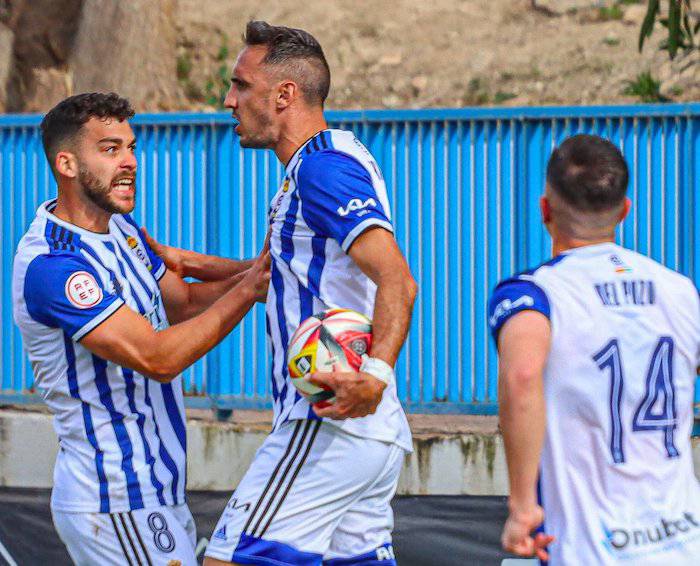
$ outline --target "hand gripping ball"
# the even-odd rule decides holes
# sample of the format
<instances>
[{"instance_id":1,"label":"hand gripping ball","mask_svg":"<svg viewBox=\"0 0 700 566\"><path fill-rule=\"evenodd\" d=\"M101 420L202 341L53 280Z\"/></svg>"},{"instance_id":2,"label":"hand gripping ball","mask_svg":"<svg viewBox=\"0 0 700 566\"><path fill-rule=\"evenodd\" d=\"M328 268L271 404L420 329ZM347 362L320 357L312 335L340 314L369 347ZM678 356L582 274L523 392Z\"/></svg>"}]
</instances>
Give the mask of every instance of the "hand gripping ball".
<instances>
[{"instance_id":1,"label":"hand gripping ball","mask_svg":"<svg viewBox=\"0 0 700 566\"><path fill-rule=\"evenodd\" d=\"M313 315L301 323L291 338L288 349L288 371L292 382L299 392L311 403L319 403L319 407L332 404L335 398L332 390L310 383L307 378L308 374L315 372L348 371L358 371L363 360L370 348L372 336L372 321L361 313L349 309L333 308Z\"/></svg>"}]
</instances>

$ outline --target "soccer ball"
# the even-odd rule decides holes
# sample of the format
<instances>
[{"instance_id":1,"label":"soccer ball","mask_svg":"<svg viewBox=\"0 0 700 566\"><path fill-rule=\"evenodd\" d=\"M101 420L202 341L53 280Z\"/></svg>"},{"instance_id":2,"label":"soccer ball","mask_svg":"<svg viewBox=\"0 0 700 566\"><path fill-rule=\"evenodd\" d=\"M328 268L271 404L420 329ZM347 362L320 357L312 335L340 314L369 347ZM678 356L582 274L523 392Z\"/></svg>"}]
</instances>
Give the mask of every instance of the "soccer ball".
<instances>
[{"instance_id":1,"label":"soccer ball","mask_svg":"<svg viewBox=\"0 0 700 566\"><path fill-rule=\"evenodd\" d=\"M301 323L291 338L288 349L288 371L292 382L299 392L312 404L317 403L322 407L332 404L335 399L333 390L310 383L307 379L307 375L314 372L347 371L359 371L360 366L371 345L371 320L359 312L347 309L335 308L323 311L310 317Z\"/></svg>"}]
</instances>

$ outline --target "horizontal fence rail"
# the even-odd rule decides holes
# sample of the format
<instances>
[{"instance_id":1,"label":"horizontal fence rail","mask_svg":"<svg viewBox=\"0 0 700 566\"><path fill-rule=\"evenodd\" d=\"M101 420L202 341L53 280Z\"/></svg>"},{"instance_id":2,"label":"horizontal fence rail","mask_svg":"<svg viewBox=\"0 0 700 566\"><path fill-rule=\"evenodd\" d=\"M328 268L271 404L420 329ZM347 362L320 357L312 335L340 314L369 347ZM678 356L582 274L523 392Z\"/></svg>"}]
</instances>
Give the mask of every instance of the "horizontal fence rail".
<instances>
[{"instance_id":1,"label":"horizontal fence rail","mask_svg":"<svg viewBox=\"0 0 700 566\"><path fill-rule=\"evenodd\" d=\"M496 352L488 334L486 310L489 293L499 279L542 262L550 256L550 241L541 225L538 204L549 154L564 138L580 132L605 136L621 148L630 166L629 195L633 202L633 212L618 231L618 241L700 281L699 208L700 104L620 107L481 109L327 112L330 126L353 130L376 157L387 182L398 241L420 286L409 338L397 364L398 395L410 411L496 413L497 381ZM133 216L160 242L233 258L253 257L265 237L267 205L282 179L283 171L272 152L241 149L228 114L145 114L132 119L137 141L139 202ZM42 151L37 116L0 116L0 218L1 302L0 401L15 402L33 398L33 375L22 349L20 333L12 323L11 271L14 249L42 201L55 196L56 189ZM259 304L220 346L183 374L190 406L269 408L270 370L263 309Z\"/></svg>"}]
</instances>

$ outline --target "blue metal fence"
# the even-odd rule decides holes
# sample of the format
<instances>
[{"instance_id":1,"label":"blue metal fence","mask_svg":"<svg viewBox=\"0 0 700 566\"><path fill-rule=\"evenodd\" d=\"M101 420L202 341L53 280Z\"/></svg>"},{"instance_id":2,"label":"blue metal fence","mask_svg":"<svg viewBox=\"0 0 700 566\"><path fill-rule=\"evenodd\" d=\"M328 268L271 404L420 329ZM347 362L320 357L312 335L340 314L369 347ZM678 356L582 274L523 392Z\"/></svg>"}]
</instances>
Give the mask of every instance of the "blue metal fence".
<instances>
[{"instance_id":1,"label":"blue metal fence","mask_svg":"<svg viewBox=\"0 0 700 566\"><path fill-rule=\"evenodd\" d=\"M332 126L353 130L377 158L388 184L398 240L420 285L411 332L397 366L399 396L411 411L493 413L496 409L497 372L495 351L487 333L486 306L489 291L499 279L548 258L550 242L540 223L538 202L550 149L566 137L578 132L603 134L621 147L630 165L633 213L619 231L619 241L700 281L700 201L700 104L662 106L373 111L337 111L326 114ZM267 203L281 181L282 169L271 152L241 150L229 116L221 114L163 114L137 116L133 121L138 141L140 200L134 215L161 242L229 257L253 257L265 236ZM1 268L0 401L27 400L33 385L31 370L22 352L20 335L12 323L10 287L13 250L40 202L55 195L55 186L41 149L37 116L0 116ZM221 407L269 407L269 368L262 307L258 307L215 351L184 373L190 405L215 403Z\"/></svg>"}]
</instances>

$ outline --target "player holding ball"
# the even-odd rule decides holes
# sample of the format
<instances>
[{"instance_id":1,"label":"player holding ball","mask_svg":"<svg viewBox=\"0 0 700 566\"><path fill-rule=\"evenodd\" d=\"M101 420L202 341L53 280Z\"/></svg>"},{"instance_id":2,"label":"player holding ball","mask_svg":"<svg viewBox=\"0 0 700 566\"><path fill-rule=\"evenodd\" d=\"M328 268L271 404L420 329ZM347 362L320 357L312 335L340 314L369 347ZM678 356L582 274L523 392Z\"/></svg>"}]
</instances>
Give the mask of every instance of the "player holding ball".
<instances>
[{"instance_id":1,"label":"player holding ball","mask_svg":"<svg viewBox=\"0 0 700 566\"><path fill-rule=\"evenodd\" d=\"M393 368L408 331L417 286L393 236L386 187L375 160L351 132L328 128L323 115L323 104L329 89L331 75L320 44L306 31L251 21L246 27L245 46L237 59L225 104L239 123L236 128L242 147L272 149L285 167L285 177L269 208L272 273L266 307L268 331L272 347L273 430L257 454L220 519L206 551L206 565L236 564L395 564L390 538L394 519L389 502L395 492L404 456L412 447L410 431L397 395ZM289 340L301 322L330 308L352 309L372 320L372 343L358 371L313 373L309 382L334 392L335 402L323 407L312 405L292 384L287 365Z\"/></svg>"}]
</instances>

